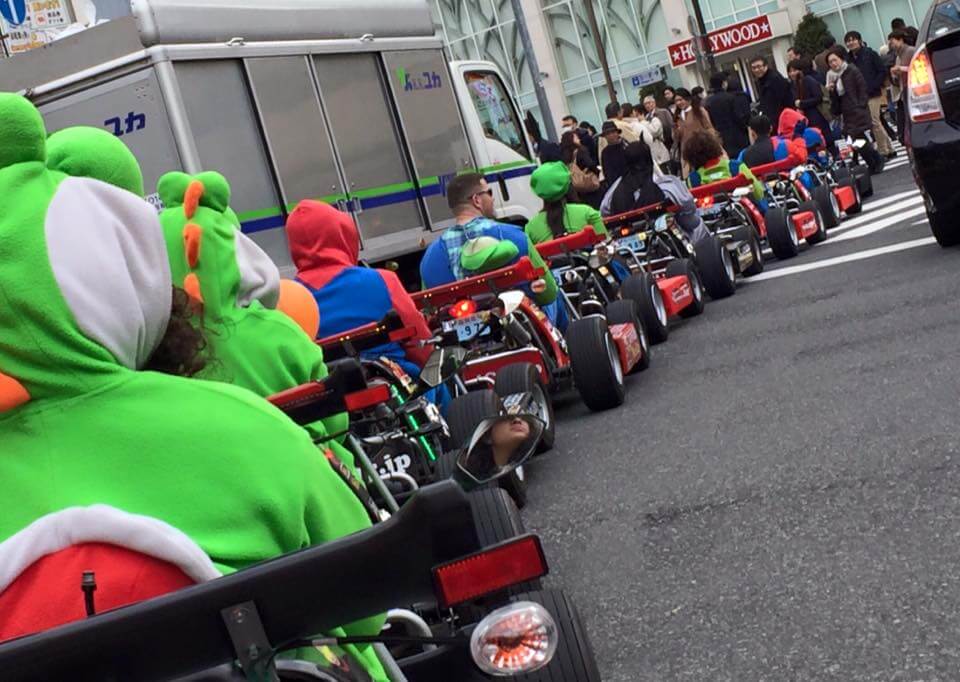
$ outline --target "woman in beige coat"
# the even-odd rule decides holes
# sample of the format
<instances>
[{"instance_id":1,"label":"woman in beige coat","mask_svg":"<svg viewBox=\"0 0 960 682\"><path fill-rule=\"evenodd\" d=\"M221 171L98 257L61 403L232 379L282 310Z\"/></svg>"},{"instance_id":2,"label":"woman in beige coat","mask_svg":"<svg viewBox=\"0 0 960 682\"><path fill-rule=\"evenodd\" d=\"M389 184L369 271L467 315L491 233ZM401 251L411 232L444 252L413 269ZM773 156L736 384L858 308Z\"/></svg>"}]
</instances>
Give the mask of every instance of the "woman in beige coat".
<instances>
[{"instance_id":1,"label":"woman in beige coat","mask_svg":"<svg viewBox=\"0 0 960 682\"><path fill-rule=\"evenodd\" d=\"M714 135L718 135L705 108L703 108L699 97L692 96L689 90L681 88L676 90L675 101L677 105L676 122L676 128L674 134L674 148L682 160L684 139L689 137L694 131L701 130L711 131ZM682 161L682 176L684 178L688 177L690 170L686 161Z\"/></svg>"}]
</instances>

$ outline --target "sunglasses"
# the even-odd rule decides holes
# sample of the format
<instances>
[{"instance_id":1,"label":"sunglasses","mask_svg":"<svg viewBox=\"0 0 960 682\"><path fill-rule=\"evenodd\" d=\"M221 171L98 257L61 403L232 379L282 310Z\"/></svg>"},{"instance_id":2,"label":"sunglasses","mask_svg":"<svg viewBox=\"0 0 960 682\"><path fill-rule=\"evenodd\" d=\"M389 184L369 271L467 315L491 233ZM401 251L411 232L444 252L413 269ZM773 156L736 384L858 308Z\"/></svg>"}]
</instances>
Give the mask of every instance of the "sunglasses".
<instances>
[{"instance_id":1,"label":"sunglasses","mask_svg":"<svg viewBox=\"0 0 960 682\"><path fill-rule=\"evenodd\" d=\"M485 194L493 198L494 192L492 188L487 188L489 189L479 191L474 193L472 196L476 196Z\"/></svg>"}]
</instances>

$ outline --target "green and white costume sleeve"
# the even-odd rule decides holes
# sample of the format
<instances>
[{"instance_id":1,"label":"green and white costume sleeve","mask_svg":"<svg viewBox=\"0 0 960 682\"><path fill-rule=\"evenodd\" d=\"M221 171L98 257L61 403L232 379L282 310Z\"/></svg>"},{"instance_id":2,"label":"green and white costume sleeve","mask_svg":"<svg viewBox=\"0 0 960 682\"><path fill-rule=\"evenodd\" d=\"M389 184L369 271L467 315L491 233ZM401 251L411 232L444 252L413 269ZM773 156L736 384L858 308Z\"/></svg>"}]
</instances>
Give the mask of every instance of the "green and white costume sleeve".
<instances>
[{"instance_id":1,"label":"green and white costume sleeve","mask_svg":"<svg viewBox=\"0 0 960 682\"><path fill-rule=\"evenodd\" d=\"M369 527L363 507L317 452L308 435L260 398L247 391L227 385L140 371L163 337L169 317L172 287L164 237L153 207L132 194L94 179L71 177L46 167L45 127L37 109L23 97L0 93L0 444L0 476L5 488L0 540L6 539L40 518L70 507L106 504L130 513L157 518L184 532L204 550L223 573ZM349 630L373 635L379 628L379 618Z\"/></svg>"}]
</instances>

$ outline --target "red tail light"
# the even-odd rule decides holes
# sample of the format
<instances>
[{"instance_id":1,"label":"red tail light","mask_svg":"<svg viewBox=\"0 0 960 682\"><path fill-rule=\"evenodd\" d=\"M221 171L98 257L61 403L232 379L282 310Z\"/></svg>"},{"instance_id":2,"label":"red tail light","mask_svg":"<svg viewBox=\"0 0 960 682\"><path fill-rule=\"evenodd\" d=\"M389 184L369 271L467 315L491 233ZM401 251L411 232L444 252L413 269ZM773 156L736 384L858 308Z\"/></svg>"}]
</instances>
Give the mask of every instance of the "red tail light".
<instances>
[{"instance_id":1,"label":"red tail light","mask_svg":"<svg viewBox=\"0 0 960 682\"><path fill-rule=\"evenodd\" d=\"M925 46L921 46L917 51L909 66L908 91L908 107L912 122L922 122L942 119L944 115L929 54Z\"/></svg>"},{"instance_id":2,"label":"red tail light","mask_svg":"<svg viewBox=\"0 0 960 682\"><path fill-rule=\"evenodd\" d=\"M630 228L624 227L620 230L621 237L622 236L628 236L630 233Z\"/></svg>"},{"instance_id":3,"label":"red tail light","mask_svg":"<svg viewBox=\"0 0 960 682\"><path fill-rule=\"evenodd\" d=\"M477 309L476 303L470 299L463 299L453 304L453 305L450 309L450 315L456 319L467 317L474 314Z\"/></svg>"},{"instance_id":4,"label":"red tail light","mask_svg":"<svg viewBox=\"0 0 960 682\"><path fill-rule=\"evenodd\" d=\"M389 387L385 384L379 384L360 391L348 394L344 398L344 402L347 410L353 412L369 408L386 401L390 399L390 394Z\"/></svg>"},{"instance_id":5,"label":"red tail light","mask_svg":"<svg viewBox=\"0 0 960 682\"><path fill-rule=\"evenodd\" d=\"M548 569L539 538L534 535L525 535L484 550L468 557L439 566L433 570L440 608L448 608L515 585L547 575Z\"/></svg>"},{"instance_id":6,"label":"red tail light","mask_svg":"<svg viewBox=\"0 0 960 682\"><path fill-rule=\"evenodd\" d=\"M696 200L696 203L699 208L707 208L713 206L715 201L713 196L704 196Z\"/></svg>"}]
</instances>

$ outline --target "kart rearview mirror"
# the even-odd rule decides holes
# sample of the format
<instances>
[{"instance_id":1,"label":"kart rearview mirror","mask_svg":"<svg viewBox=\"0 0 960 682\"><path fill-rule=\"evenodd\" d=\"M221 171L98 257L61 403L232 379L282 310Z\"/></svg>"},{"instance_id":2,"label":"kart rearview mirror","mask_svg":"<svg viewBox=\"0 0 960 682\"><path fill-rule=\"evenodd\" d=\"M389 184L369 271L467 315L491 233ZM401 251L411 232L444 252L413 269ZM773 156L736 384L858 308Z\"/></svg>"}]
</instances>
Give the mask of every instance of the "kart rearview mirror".
<instances>
[{"instance_id":1,"label":"kart rearview mirror","mask_svg":"<svg viewBox=\"0 0 960 682\"><path fill-rule=\"evenodd\" d=\"M502 416L484 421L476 429L467 448L459 456L457 463L461 479L466 478L465 483L479 485L498 479L508 474L520 466L534 453L544 430L544 422L534 415L528 414Z\"/></svg>"},{"instance_id":2,"label":"kart rearview mirror","mask_svg":"<svg viewBox=\"0 0 960 682\"><path fill-rule=\"evenodd\" d=\"M437 347L431 354L421 371L420 378L423 383L432 388L439 386L454 376L461 366L466 355L466 351L462 347L454 346L452 347Z\"/></svg>"},{"instance_id":3,"label":"kart rearview mirror","mask_svg":"<svg viewBox=\"0 0 960 682\"><path fill-rule=\"evenodd\" d=\"M752 193L752 187L747 186L743 187L738 187L733 190L733 197L737 199L744 197Z\"/></svg>"}]
</instances>

